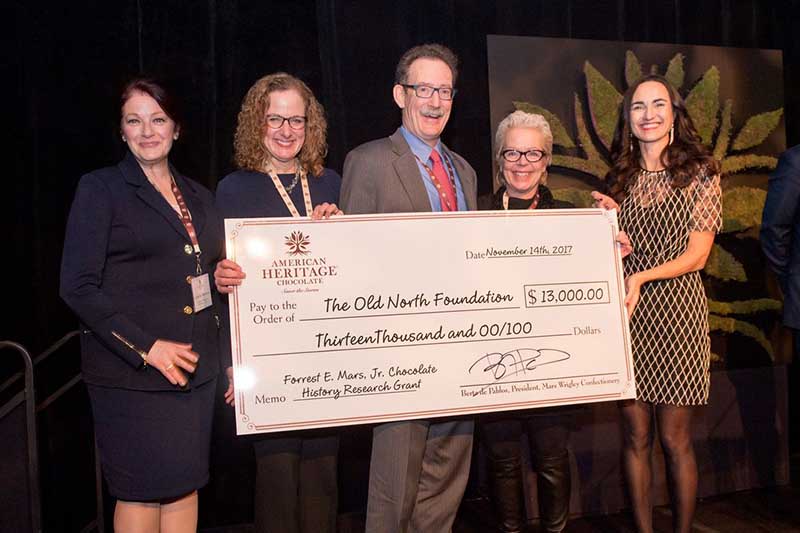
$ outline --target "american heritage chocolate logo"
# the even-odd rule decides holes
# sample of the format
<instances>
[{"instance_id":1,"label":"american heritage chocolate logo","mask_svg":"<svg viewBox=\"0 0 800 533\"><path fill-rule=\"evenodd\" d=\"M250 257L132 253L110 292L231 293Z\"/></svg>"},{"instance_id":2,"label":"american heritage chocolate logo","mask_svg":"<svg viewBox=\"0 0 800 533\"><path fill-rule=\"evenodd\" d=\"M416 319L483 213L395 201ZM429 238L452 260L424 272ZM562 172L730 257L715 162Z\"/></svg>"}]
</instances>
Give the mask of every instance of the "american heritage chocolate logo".
<instances>
[{"instance_id":1,"label":"american heritage chocolate logo","mask_svg":"<svg viewBox=\"0 0 800 533\"><path fill-rule=\"evenodd\" d=\"M274 281L278 285L286 288L288 292L316 290L313 286L323 284L325 278L338 276L338 266L330 264L327 257L313 257L311 253L311 236L300 231L293 231L284 238L284 242L287 248L285 252L287 258L275 258L266 268L262 268L262 279Z\"/></svg>"},{"instance_id":2,"label":"american heritage chocolate logo","mask_svg":"<svg viewBox=\"0 0 800 533\"><path fill-rule=\"evenodd\" d=\"M310 245L310 238L299 231L293 231L291 234L285 237L285 244L289 249L287 253L291 256L300 255L306 255L310 253L309 247Z\"/></svg>"}]
</instances>

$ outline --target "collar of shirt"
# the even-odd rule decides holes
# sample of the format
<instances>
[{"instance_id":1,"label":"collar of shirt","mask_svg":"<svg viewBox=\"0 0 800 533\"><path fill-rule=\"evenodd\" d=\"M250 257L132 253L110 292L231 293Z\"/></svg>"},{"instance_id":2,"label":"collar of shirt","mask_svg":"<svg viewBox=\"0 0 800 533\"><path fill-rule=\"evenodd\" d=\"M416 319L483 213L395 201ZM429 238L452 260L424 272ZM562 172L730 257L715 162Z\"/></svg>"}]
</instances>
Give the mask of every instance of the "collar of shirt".
<instances>
[{"instance_id":1,"label":"collar of shirt","mask_svg":"<svg viewBox=\"0 0 800 533\"><path fill-rule=\"evenodd\" d=\"M440 155L443 156L442 151L442 145L440 140L437 140L436 146L432 147L410 132L404 127L404 126L400 126L400 130L411 150L413 154L417 156L422 161L429 165L430 155L434 147Z\"/></svg>"}]
</instances>

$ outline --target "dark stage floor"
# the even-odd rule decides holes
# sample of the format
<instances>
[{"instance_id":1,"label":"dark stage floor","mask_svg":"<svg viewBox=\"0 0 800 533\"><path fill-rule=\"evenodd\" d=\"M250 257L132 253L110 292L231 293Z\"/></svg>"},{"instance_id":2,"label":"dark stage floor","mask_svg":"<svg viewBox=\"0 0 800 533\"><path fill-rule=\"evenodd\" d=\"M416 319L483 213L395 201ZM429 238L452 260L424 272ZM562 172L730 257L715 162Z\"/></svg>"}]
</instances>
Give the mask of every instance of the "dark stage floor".
<instances>
[{"instance_id":1,"label":"dark stage floor","mask_svg":"<svg viewBox=\"0 0 800 533\"><path fill-rule=\"evenodd\" d=\"M774 488L741 492L704 499L699 502L692 531L699 533L771 533L800 532L800 456L793 456L792 485ZM593 516L572 519L566 529L568 533L635 533L630 514L626 512L611 515ZM490 522L491 510L486 500L477 499L463 502L454 528L453 533L488 533L492 531ZM359 533L364 531L364 514L350 513L340 516L339 533ZM671 532L671 510L667 507L657 507L654 512L655 532ZM206 529L205 533L250 533L253 526L243 525L238 527ZM538 531L534 524L528 529L532 533Z\"/></svg>"},{"instance_id":2,"label":"dark stage floor","mask_svg":"<svg viewBox=\"0 0 800 533\"><path fill-rule=\"evenodd\" d=\"M755 491L748 491L705 499L699 502L692 531L700 533L713 533L800 532L800 488L795 486ZM614 532L635 533L630 513L585 517L571 520L565 531L571 533L610 533ZM475 533L492 532L491 526L477 517L490 515L486 513L473 513L463 506L459 518L453 533ZM671 532L671 512L669 507L657 507L654 512L654 528L656 532ZM533 524L528 531L533 532L539 531Z\"/></svg>"}]
</instances>

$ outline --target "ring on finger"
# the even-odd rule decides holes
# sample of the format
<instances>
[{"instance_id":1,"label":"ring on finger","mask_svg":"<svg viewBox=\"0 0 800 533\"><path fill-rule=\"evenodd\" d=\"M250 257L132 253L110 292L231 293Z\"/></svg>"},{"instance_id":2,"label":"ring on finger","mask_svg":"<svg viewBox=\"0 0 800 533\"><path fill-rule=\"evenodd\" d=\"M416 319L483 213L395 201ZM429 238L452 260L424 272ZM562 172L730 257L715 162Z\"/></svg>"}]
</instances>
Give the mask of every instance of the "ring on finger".
<instances>
[{"instance_id":1,"label":"ring on finger","mask_svg":"<svg viewBox=\"0 0 800 533\"><path fill-rule=\"evenodd\" d=\"M170 363L165 369L167 371L172 370L170 369L174 368L174 363Z\"/></svg>"}]
</instances>

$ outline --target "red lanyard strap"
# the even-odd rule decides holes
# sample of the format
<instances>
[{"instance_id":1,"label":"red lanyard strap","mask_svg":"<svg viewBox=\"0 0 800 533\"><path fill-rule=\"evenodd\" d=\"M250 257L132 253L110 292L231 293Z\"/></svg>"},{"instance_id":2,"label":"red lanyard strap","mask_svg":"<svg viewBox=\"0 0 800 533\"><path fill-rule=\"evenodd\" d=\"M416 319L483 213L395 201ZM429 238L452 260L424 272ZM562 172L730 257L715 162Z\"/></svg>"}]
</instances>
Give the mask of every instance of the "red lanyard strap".
<instances>
[{"instance_id":1,"label":"red lanyard strap","mask_svg":"<svg viewBox=\"0 0 800 533\"><path fill-rule=\"evenodd\" d=\"M197 273L200 274L202 270L199 258L201 254L201 250L194 226L193 225L190 212L173 176L171 174L171 186L173 194L178 204L180 213L179 217L185 228L191 241L197 262Z\"/></svg>"}]
</instances>

